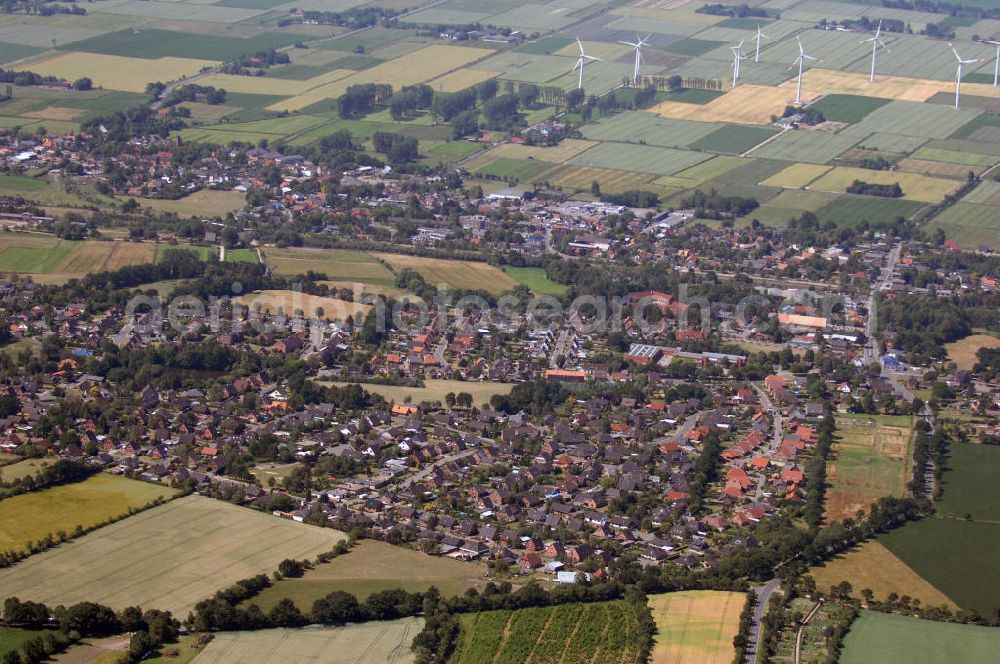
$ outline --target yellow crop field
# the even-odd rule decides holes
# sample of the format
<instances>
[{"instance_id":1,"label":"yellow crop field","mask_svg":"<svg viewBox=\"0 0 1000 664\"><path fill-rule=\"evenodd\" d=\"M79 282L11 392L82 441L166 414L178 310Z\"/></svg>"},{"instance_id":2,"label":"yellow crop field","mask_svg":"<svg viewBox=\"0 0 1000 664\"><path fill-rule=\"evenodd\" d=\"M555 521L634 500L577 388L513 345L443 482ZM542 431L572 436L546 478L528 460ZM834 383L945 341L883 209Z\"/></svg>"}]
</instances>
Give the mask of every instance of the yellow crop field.
<instances>
[{"instance_id":1,"label":"yellow crop field","mask_svg":"<svg viewBox=\"0 0 1000 664\"><path fill-rule=\"evenodd\" d=\"M812 182L829 171L831 167L821 165L798 163L790 166L761 182L760 185L796 189L804 188Z\"/></svg>"},{"instance_id":2,"label":"yellow crop field","mask_svg":"<svg viewBox=\"0 0 1000 664\"><path fill-rule=\"evenodd\" d=\"M637 189L653 189L649 185L654 176L653 174L627 171L622 171L597 167L567 165L545 174L545 179L562 188L584 191L590 191L592 182L597 181L601 188L602 192L619 192ZM666 188L656 186L656 190L660 193L674 193L662 191Z\"/></svg>"},{"instance_id":3,"label":"yellow crop field","mask_svg":"<svg viewBox=\"0 0 1000 664\"><path fill-rule=\"evenodd\" d=\"M666 101L654 106L650 111L665 117L706 122L727 122L741 124L769 125L773 114L780 115L786 105L794 101L794 89L790 90L784 88L748 84L732 89L725 94L703 105Z\"/></svg>"},{"instance_id":4,"label":"yellow crop field","mask_svg":"<svg viewBox=\"0 0 1000 664\"><path fill-rule=\"evenodd\" d=\"M717 591L686 591L649 596L648 601L657 630L650 662L654 664L729 664L734 657L733 639L739 630L739 619L746 597L743 593Z\"/></svg>"},{"instance_id":5,"label":"yellow crop field","mask_svg":"<svg viewBox=\"0 0 1000 664\"><path fill-rule=\"evenodd\" d=\"M492 51L475 48L436 44L427 46L407 55L396 58L361 72L356 73L327 84L320 90L314 85L308 86L290 98L271 105L268 110L296 110L325 99L338 97L351 85L375 82L391 84L395 90L405 86L428 82L490 55ZM267 94L276 94L272 91Z\"/></svg>"},{"instance_id":6,"label":"yellow crop field","mask_svg":"<svg viewBox=\"0 0 1000 664\"><path fill-rule=\"evenodd\" d=\"M821 592L827 592L830 587L846 580L852 584L852 595L859 598L861 589L871 589L876 599L885 600L889 594L906 595L920 600L923 606L947 606L953 610L958 610L957 604L923 578L882 544L874 540L870 540L844 554L839 555L822 566L809 570Z\"/></svg>"},{"instance_id":7,"label":"yellow crop field","mask_svg":"<svg viewBox=\"0 0 1000 664\"><path fill-rule=\"evenodd\" d=\"M531 159L557 164L562 164L577 155L596 145L598 142L579 139L565 139L556 146L550 147L521 145L506 143L488 152L490 158Z\"/></svg>"},{"instance_id":8,"label":"yellow crop field","mask_svg":"<svg viewBox=\"0 0 1000 664\"><path fill-rule=\"evenodd\" d=\"M880 77L875 85L869 82L869 74L858 72L849 72L821 69L811 69L803 75L803 99L811 99L823 94L848 94L887 98L899 101L911 101L922 102L941 92L954 94L954 83L950 81L941 81L904 77ZM985 84L963 83L962 89L964 94L991 97L1000 97L1000 90ZM797 79L792 78L778 86L794 95Z\"/></svg>"},{"instance_id":9,"label":"yellow crop field","mask_svg":"<svg viewBox=\"0 0 1000 664\"><path fill-rule=\"evenodd\" d=\"M71 81L87 76L92 79L94 85L114 90L143 93L147 83L157 80L175 80L198 73L201 69L218 64L213 61L173 57L165 57L152 60L148 59L78 52L66 52L25 64L25 68L44 76L51 75Z\"/></svg>"},{"instance_id":10,"label":"yellow crop field","mask_svg":"<svg viewBox=\"0 0 1000 664\"><path fill-rule=\"evenodd\" d=\"M936 202L956 189L960 183L954 180L949 180L908 173L872 170L849 167L836 167L810 184L809 189L833 192L843 192L855 179L874 184L892 184L898 182L904 193L904 199L922 202Z\"/></svg>"},{"instance_id":11,"label":"yellow crop field","mask_svg":"<svg viewBox=\"0 0 1000 664\"><path fill-rule=\"evenodd\" d=\"M435 91L448 92L457 92L482 82L498 76L501 72L495 72L471 69L467 68L462 68L449 73L433 80L428 83Z\"/></svg>"}]
</instances>

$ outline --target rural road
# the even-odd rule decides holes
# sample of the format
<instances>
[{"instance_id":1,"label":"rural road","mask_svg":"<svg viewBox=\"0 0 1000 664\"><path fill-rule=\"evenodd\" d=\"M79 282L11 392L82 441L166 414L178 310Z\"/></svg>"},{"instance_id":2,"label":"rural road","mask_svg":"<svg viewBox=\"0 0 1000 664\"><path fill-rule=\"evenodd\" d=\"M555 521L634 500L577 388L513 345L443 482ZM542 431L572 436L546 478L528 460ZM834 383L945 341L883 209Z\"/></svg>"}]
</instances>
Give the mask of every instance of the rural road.
<instances>
[{"instance_id":1,"label":"rural road","mask_svg":"<svg viewBox=\"0 0 1000 664\"><path fill-rule=\"evenodd\" d=\"M762 620L770 598L774 591L778 589L780 582L776 577L763 586L757 586L752 589L756 596L755 604L748 639L744 662L746 664L754 664L757 659Z\"/></svg>"},{"instance_id":2,"label":"rural road","mask_svg":"<svg viewBox=\"0 0 1000 664\"><path fill-rule=\"evenodd\" d=\"M780 447L784 432L784 423L779 410L774 407L766 391L758 385L754 385L753 387L759 398L763 411L771 414L773 419L773 431L770 443L767 448L767 456L773 457ZM758 478L755 496L758 501L763 497L764 475Z\"/></svg>"}]
</instances>

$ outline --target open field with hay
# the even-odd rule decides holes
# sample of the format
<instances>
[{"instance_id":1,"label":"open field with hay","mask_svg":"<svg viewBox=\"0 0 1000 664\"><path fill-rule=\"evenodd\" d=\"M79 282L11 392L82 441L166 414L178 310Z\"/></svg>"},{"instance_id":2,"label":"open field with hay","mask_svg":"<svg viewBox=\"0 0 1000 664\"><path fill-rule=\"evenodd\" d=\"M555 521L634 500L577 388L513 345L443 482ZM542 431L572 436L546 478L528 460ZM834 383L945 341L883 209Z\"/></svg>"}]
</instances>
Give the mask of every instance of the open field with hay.
<instances>
[{"instance_id":1,"label":"open field with hay","mask_svg":"<svg viewBox=\"0 0 1000 664\"><path fill-rule=\"evenodd\" d=\"M275 313L282 312L288 316L293 316L300 312L303 317L318 317L343 321L359 313L365 314L371 309L370 305L330 297L326 297L289 290L273 290L269 289L233 298L253 311L264 313Z\"/></svg>"},{"instance_id":2,"label":"open field with hay","mask_svg":"<svg viewBox=\"0 0 1000 664\"><path fill-rule=\"evenodd\" d=\"M395 588L402 588L411 592L421 592L433 585L445 596L459 595L468 588L480 586L486 570L482 565L429 555L404 547L373 540L361 540L352 547L349 553L339 556L327 563L318 564L299 578L285 578L266 589L245 604L256 604L266 613L283 598L291 599L304 613L310 611L314 601L336 590L349 592L362 601L372 593Z\"/></svg>"},{"instance_id":3,"label":"open field with hay","mask_svg":"<svg viewBox=\"0 0 1000 664\"><path fill-rule=\"evenodd\" d=\"M862 599L861 590L868 589L872 591L876 600L883 601L891 594L906 595L919 600L923 606L946 606L957 611L958 605L938 589L928 582L877 540L870 540L845 553L840 554L820 566L811 568L809 572L813 577L820 591L828 592L831 586L847 581L852 585L852 596Z\"/></svg>"},{"instance_id":4,"label":"open field with hay","mask_svg":"<svg viewBox=\"0 0 1000 664\"><path fill-rule=\"evenodd\" d=\"M974 334L957 341L945 345L949 361L954 362L960 370L971 371L977 361L977 353L981 348L1000 349L1000 338L983 334Z\"/></svg>"},{"instance_id":5,"label":"open field with hay","mask_svg":"<svg viewBox=\"0 0 1000 664\"><path fill-rule=\"evenodd\" d=\"M379 395L388 400L398 403L402 403L408 400L414 403L425 401L436 401L444 403L446 395L450 392L466 392L472 395L475 404L480 405L488 404L491 397L497 394L508 394L512 388L514 384L510 383L490 382L473 382L443 379L426 379L422 387L416 387L362 383L365 390ZM348 383L334 381L327 384L342 386Z\"/></svg>"},{"instance_id":6,"label":"open field with hay","mask_svg":"<svg viewBox=\"0 0 1000 664\"><path fill-rule=\"evenodd\" d=\"M245 193L232 190L213 190L203 189L177 200L159 199L143 199L139 204L157 211L171 212L183 217L187 216L210 217L225 217L228 213L241 209L245 204Z\"/></svg>"},{"instance_id":7,"label":"open field with hay","mask_svg":"<svg viewBox=\"0 0 1000 664\"><path fill-rule=\"evenodd\" d=\"M389 621L376 621L339 627L309 627L297 629L271 629L249 632L223 632L215 634L213 639L196 658L197 664L240 664L251 661L260 664L339 664L349 662L383 662L387 664L406 664L415 661L415 655L410 649L411 640L423 629L423 618L413 617Z\"/></svg>"},{"instance_id":8,"label":"open field with hay","mask_svg":"<svg viewBox=\"0 0 1000 664\"><path fill-rule=\"evenodd\" d=\"M511 289L518 285L517 280L496 267L483 262L433 258L400 254L376 253L372 255L389 264L395 272L408 268L417 271L429 283L436 286L442 284L453 289L483 290L493 294L498 294Z\"/></svg>"},{"instance_id":9,"label":"open field with hay","mask_svg":"<svg viewBox=\"0 0 1000 664\"><path fill-rule=\"evenodd\" d=\"M844 639L842 654L839 661L845 664L892 664L903 661L913 664L935 664L946 661L961 662L965 664L987 664L995 661L1000 645L1000 630L990 627L938 622L863 610Z\"/></svg>"},{"instance_id":10,"label":"open field with hay","mask_svg":"<svg viewBox=\"0 0 1000 664\"><path fill-rule=\"evenodd\" d=\"M636 660L638 639L638 623L632 610L622 601L564 604L547 607L535 607L513 611L503 610L459 615L460 632L451 663L456 664L479 664L485 661L512 663L530 661L542 664L554 664L558 662L597 661L608 664L625 664Z\"/></svg>"},{"instance_id":11,"label":"open field with hay","mask_svg":"<svg viewBox=\"0 0 1000 664\"><path fill-rule=\"evenodd\" d=\"M739 628L739 617L745 602L745 593L710 591L684 591L649 596L648 602L657 627L650 664L727 664L732 661L735 653L732 641Z\"/></svg>"},{"instance_id":12,"label":"open field with hay","mask_svg":"<svg viewBox=\"0 0 1000 664\"><path fill-rule=\"evenodd\" d=\"M826 519L841 520L867 508L878 496L904 496L910 472L912 421L910 416L861 416L838 415L832 461L828 465L828 489L826 493Z\"/></svg>"},{"instance_id":13,"label":"open field with hay","mask_svg":"<svg viewBox=\"0 0 1000 664\"><path fill-rule=\"evenodd\" d=\"M11 595L55 605L91 600L119 609L134 605L171 611L176 615L186 615L196 602L239 579L273 571L284 558L308 558L329 550L346 536L335 530L305 525L201 496L187 496L106 526L59 547L37 554L14 566L0 570L0 585ZM89 561L81 570L80 560Z\"/></svg>"},{"instance_id":14,"label":"open field with hay","mask_svg":"<svg viewBox=\"0 0 1000 664\"><path fill-rule=\"evenodd\" d=\"M78 527L90 528L108 519L125 514L131 509L141 508L159 499L164 499L177 494L175 490L162 486L101 473L80 482L65 484L22 494L0 501L0 550L20 552L26 550L29 544L60 532L71 533Z\"/></svg>"},{"instance_id":15,"label":"open field with hay","mask_svg":"<svg viewBox=\"0 0 1000 664\"><path fill-rule=\"evenodd\" d=\"M809 188L815 190L842 193L856 180L874 184L889 185L898 183L903 191L903 199L926 203L938 201L961 185L958 181L930 177L909 173L881 171L849 167L836 167L810 183Z\"/></svg>"}]
</instances>

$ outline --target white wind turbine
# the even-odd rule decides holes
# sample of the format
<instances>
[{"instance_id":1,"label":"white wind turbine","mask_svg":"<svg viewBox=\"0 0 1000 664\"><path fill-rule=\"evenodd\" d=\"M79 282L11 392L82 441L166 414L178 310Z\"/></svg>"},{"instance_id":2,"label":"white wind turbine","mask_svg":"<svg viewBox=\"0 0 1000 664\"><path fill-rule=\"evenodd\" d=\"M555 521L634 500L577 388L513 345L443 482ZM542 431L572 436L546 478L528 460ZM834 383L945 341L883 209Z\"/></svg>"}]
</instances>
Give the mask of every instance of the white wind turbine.
<instances>
[{"instance_id":1,"label":"white wind turbine","mask_svg":"<svg viewBox=\"0 0 1000 664\"><path fill-rule=\"evenodd\" d=\"M955 108L957 111L960 107L960 90L962 78L963 65L978 63L980 59L963 60L952 43L948 44L956 58L957 62L956 85Z\"/></svg>"},{"instance_id":2,"label":"white wind turbine","mask_svg":"<svg viewBox=\"0 0 1000 664\"><path fill-rule=\"evenodd\" d=\"M870 82L874 82L875 78L875 69L877 48L880 46L890 53L890 50L882 40L880 36L882 27L882 21L880 20L876 33L873 37L862 41L861 43L872 43L872 48L871 65Z\"/></svg>"},{"instance_id":3,"label":"white wind turbine","mask_svg":"<svg viewBox=\"0 0 1000 664\"><path fill-rule=\"evenodd\" d=\"M587 60L598 61L602 61L601 59L585 54L582 43L578 36L577 39L580 54L575 66L574 66L572 71L579 69L578 89L583 89L583 85L584 65Z\"/></svg>"},{"instance_id":4,"label":"white wind turbine","mask_svg":"<svg viewBox=\"0 0 1000 664\"><path fill-rule=\"evenodd\" d=\"M759 56L763 39L769 38L766 34L762 33L759 25L756 26L757 32L755 39L756 44L754 61L755 63L759 62Z\"/></svg>"},{"instance_id":5,"label":"white wind turbine","mask_svg":"<svg viewBox=\"0 0 1000 664\"><path fill-rule=\"evenodd\" d=\"M748 58L748 56L742 53L743 40L738 45L730 47L734 58L732 67L733 71L733 78L732 87L735 88L738 84L740 69L740 62Z\"/></svg>"},{"instance_id":6,"label":"white wind turbine","mask_svg":"<svg viewBox=\"0 0 1000 664\"><path fill-rule=\"evenodd\" d=\"M998 78L1000 78L1000 40L985 40L981 43L995 45L997 48L994 77L993 87L998 87Z\"/></svg>"},{"instance_id":7,"label":"white wind turbine","mask_svg":"<svg viewBox=\"0 0 1000 664\"><path fill-rule=\"evenodd\" d=\"M805 53L799 36L796 36L799 50L799 55L788 68L791 69L797 65L798 69L797 89L796 94L795 104L801 104L801 94L803 70L803 64L805 60L819 61L818 59Z\"/></svg>"},{"instance_id":8,"label":"white wind turbine","mask_svg":"<svg viewBox=\"0 0 1000 664\"><path fill-rule=\"evenodd\" d=\"M642 46L646 45L651 37L649 34L646 38L640 38L637 32L635 43L624 41L619 41L620 44L631 46L635 53L635 58L633 78L633 84L637 83L640 76L640 69L642 61L641 50Z\"/></svg>"}]
</instances>

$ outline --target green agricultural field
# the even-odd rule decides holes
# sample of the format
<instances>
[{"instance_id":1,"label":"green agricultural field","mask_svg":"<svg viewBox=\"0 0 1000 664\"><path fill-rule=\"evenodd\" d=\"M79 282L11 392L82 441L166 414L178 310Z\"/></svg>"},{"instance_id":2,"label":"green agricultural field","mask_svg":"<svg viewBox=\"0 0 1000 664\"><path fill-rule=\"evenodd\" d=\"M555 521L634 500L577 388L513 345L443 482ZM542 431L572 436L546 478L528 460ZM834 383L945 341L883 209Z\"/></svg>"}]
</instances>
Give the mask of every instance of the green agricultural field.
<instances>
[{"instance_id":1,"label":"green agricultural field","mask_svg":"<svg viewBox=\"0 0 1000 664\"><path fill-rule=\"evenodd\" d=\"M751 224L754 219L765 226L779 228L784 228L788 226L788 222L802 215L802 211L789 208L785 208L769 205L762 205L749 214L737 219L737 225L742 227Z\"/></svg>"},{"instance_id":2,"label":"green agricultural field","mask_svg":"<svg viewBox=\"0 0 1000 664\"><path fill-rule=\"evenodd\" d=\"M245 203L245 193L233 190L213 190L203 189L182 198L174 200L164 199L141 199L141 205L162 212L172 212L183 217L195 216L200 217L225 217L228 213L236 211L244 207Z\"/></svg>"},{"instance_id":3,"label":"green agricultural field","mask_svg":"<svg viewBox=\"0 0 1000 664\"><path fill-rule=\"evenodd\" d=\"M658 187L649 186L650 181L654 178L653 174L585 166L566 165L546 174L545 178L555 186L571 191L589 194L593 182L597 180L603 193L630 191L628 190L657 190Z\"/></svg>"},{"instance_id":4,"label":"green agricultural field","mask_svg":"<svg viewBox=\"0 0 1000 664\"><path fill-rule=\"evenodd\" d=\"M695 141L689 146L693 149L730 154L741 154L776 134L777 130L773 128L741 125L725 125Z\"/></svg>"},{"instance_id":5,"label":"green agricultural field","mask_svg":"<svg viewBox=\"0 0 1000 664\"><path fill-rule=\"evenodd\" d=\"M28 641L40 636L42 632L31 630L0 626L0 657L4 657L10 652L19 651L22 646Z\"/></svg>"},{"instance_id":6,"label":"green agricultural field","mask_svg":"<svg viewBox=\"0 0 1000 664\"><path fill-rule=\"evenodd\" d=\"M666 50L682 55L695 56L699 56L726 45L724 42L712 41L690 38L686 38L667 45Z\"/></svg>"},{"instance_id":7,"label":"green agricultural field","mask_svg":"<svg viewBox=\"0 0 1000 664\"><path fill-rule=\"evenodd\" d=\"M426 379L423 387L416 387L374 384L363 384L364 389L369 392L380 395L387 400L402 404L408 397L411 402L434 401L444 403L446 395L450 392L457 393L466 392L472 395L475 405L487 405L492 397L497 394L508 394L513 387L514 383L488 382L472 382L444 379ZM342 382L330 382L329 385L342 386L349 384Z\"/></svg>"},{"instance_id":8,"label":"green agricultural field","mask_svg":"<svg viewBox=\"0 0 1000 664\"><path fill-rule=\"evenodd\" d=\"M366 284L394 288L394 274L371 254L361 251L329 249L275 248L269 247L262 250L266 264L273 265L277 274L293 276L303 274L311 270L320 273L324 273L333 281Z\"/></svg>"},{"instance_id":9,"label":"green agricultural field","mask_svg":"<svg viewBox=\"0 0 1000 664\"><path fill-rule=\"evenodd\" d=\"M946 138L952 135L967 123L973 121L981 112L977 110L963 109L958 111L947 106L901 101L893 101L874 110L859 122L843 129L841 134L861 138L877 132L883 132L928 139L935 138Z\"/></svg>"},{"instance_id":10,"label":"green agricultural field","mask_svg":"<svg viewBox=\"0 0 1000 664\"><path fill-rule=\"evenodd\" d=\"M557 165L544 162L502 158L484 164L473 172L477 175L483 175L506 180L514 180L520 182L529 182L534 178L555 167Z\"/></svg>"},{"instance_id":11,"label":"green agricultural field","mask_svg":"<svg viewBox=\"0 0 1000 664\"><path fill-rule=\"evenodd\" d=\"M0 585L7 594L52 605L89 601L105 604L117 609L135 605L172 611L175 615L186 615L195 603L242 578L273 571L281 560L311 558L334 547L345 535L333 529L310 526L205 497L194 495L180 498L102 528L63 545L35 555L13 567L0 570Z\"/></svg>"},{"instance_id":12,"label":"green agricultural field","mask_svg":"<svg viewBox=\"0 0 1000 664\"><path fill-rule=\"evenodd\" d=\"M1000 647L1000 630L990 627L938 622L865 610L861 612L845 638L840 659L841 664L895 664L900 661L909 664L937 664L941 662L961 662L965 664L987 664L995 661Z\"/></svg>"},{"instance_id":13,"label":"green agricultural field","mask_svg":"<svg viewBox=\"0 0 1000 664\"><path fill-rule=\"evenodd\" d=\"M22 233L1 233L0 238L0 271L27 273L50 273L61 261L78 247L79 242L61 240L53 236Z\"/></svg>"},{"instance_id":14,"label":"green agricultural field","mask_svg":"<svg viewBox=\"0 0 1000 664\"><path fill-rule=\"evenodd\" d=\"M891 222L897 217L908 218L924 206L919 202L896 199L881 198L844 194L816 212L821 223L832 221L842 227L853 227L865 220L870 223L885 222Z\"/></svg>"},{"instance_id":15,"label":"green agricultural field","mask_svg":"<svg viewBox=\"0 0 1000 664\"><path fill-rule=\"evenodd\" d=\"M626 171L630 170L661 175L672 175L709 159L710 155L668 148L660 148L649 146L602 143L572 158L569 163L580 166L589 166Z\"/></svg>"},{"instance_id":16,"label":"green agricultural field","mask_svg":"<svg viewBox=\"0 0 1000 664\"><path fill-rule=\"evenodd\" d=\"M859 122L872 112L890 102L890 100L876 97L842 94L828 94L809 107L821 112L828 121L855 123Z\"/></svg>"},{"instance_id":17,"label":"green agricultural field","mask_svg":"<svg viewBox=\"0 0 1000 664\"><path fill-rule=\"evenodd\" d=\"M1000 494L995 490L1000 483L1000 448L993 446L956 443L950 447L947 462L948 472L944 475L943 487L944 491L942 500L937 504L937 510L942 515L958 518L965 518L969 514L974 520L993 521L1000 521Z\"/></svg>"},{"instance_id":18,"label":"green agricultural field","mask_svg":"<svg viewBox=\"0 0 1000 664\"><path fill-rule=\"evenodd\" d=\"M859 142L858 147L877 151L907 154L915 151L928 142L926 138L910 136L905 136L897 134L885 132L880 132L867 137Z\"/></svg>"},{"instance_id":19,"label":"green agricultural field","mask_svg":"<svg viewBox=\"0 0 1000 664\"><path fill-rule=\"evenodd\" d=\"M372 593L395 588L402 588L412 592L421 592L433 585L445 596L459 595L468 588L479 586L486 570L483 566L425 554L411 549L373 540L360 540L349 552L326 563L318 564L299 578L287 578L275 583L247 603L257 605L266 613L282 599L289 598L304 612L308 612L316 600L336 590L352 593L363 601Z\"/></svg>"},{"instance_id":20,"label":"green agricultural field","mask_svg":"<svg viewBox=\"0 0 1000 664\"><path fill-rule=\"evenodd\" d=\"M229 60L241 55L289 45L301 39L300 35L288 33L263 33L252 37L244 38L216 35L207 39L205 35L156 29L127 29L67 44L64 48L76 51L154 59L170 56L222 61ZM224 6L221 2L215 6Z\"/></svg>"},{"instance_id":21,"label":"green agricultural field","mask_svg":"<svg viewBox=\"0 0 1000 664\"><path fill-rule=\"evenodd\" d=\"M913 158L926 159L970 166L991 166L999 160L996 156L985 154L977 154L973 152L969 152L948 150L926 146L913 153Z\"/></svg>"},{"instance_id":22,"label":"green agricultural field","mask_svg":"<svg viewBox=\"0 0 1000 664\"><path fill-rule=\"evenodd\" d=\"M543 268L523 267L518 267L506 266L503 271L523 285L525 285L538 295L547 295L560 296L568 290L568 286L551 281L547 276Z\"/></svg>"},{"instance_id":23,"label":"green agricultural field","mask_svg":"<svg viewBox=\"0 0 1000 664\"><path fill-rule=\"evenodd\" d=\"M622 601L583 604L567 604L510 611L493 611L461 615L459 639L451 662L455 664L479 664L488 660L498 664L519 664L528 660L542 664L583 661L612 662L632 662L638 653L639 625L631 609Z\"/></svg>"},{"instance_id":24,"label":"green agricultural field","mask_svg":"<svg viewBox=\"0 0 1000 664\"><path fill-rule=\"evenodd\" d=\"M773 140L752 151L752 157L819 164L826 164L845 151L855 146L857 139L851 136L804 130L787 131Z\"/></svg>"},{"instance_id":25,"label":"green agricultural field","mask_svg":"<svg viewBox=\"0 0 1000 664\"><path fill-rule=\"evenodd\" d=\"M247 248L243 248L241 249L230 249L226 251L225 262L240 262L259 263L256 250Z\"/></svg>"},{"instance_id":26,"label":"green agricultural field","mask_svg":"<svg viewBox=\"0 0 1000 664\"><path fill-rule=\"evenodd\" d=\"M580 128L584 137L591 140L653 145L663 147L686 147L713 133L719 126L715 124L681 120L674 120L642 111L632 111L619 113Z\"/></svg>"},{"instance_id":27,"label":"green agricultural field","mask_svg":"<svg viewBox=\"0 0 1000 664\"><path fill-rule=\"evenodd\" d=\"M928 224L927 231L932 232L938 228L943 229L947 239L954 241L967 248L976 248L980 245L997 246L1000 229L1000 218L995 207L984 205L977 205L960 201L946 209Z\"/></svg>"},{"instance_id":28,"label":"green agricultural field","mask_svg":"<svg viewBox=\"0 0 1000 664\"><path fill-rule=\"evenodd\" d=\"M832 521L854 516L857 511L866 509L880 496L904 496L910 474L913 419L909 416L858 416L845 415L837 417L837 427L832 458L828 466L828 487L825 504L826 518Z\"/></svg>"},{"instance_id":29,"label":"green agricultural field","mask_svg":"<svg viewBox=\"0 0 1000 664\"><path fill-rule=\"evenodd\" d=\"M105 474L99 474L80 482L61 485L0 500L0 551L24 551L30 543L43 539L47 535L55 535L59 532L72 533L76 527L90 528L106 520L126 513L131 509L143 507L159 499L164 499L177 494L175 490L162 486Z\"/></svg>"},{"instance_id":30,"label":"green agricultural field","mask_svg":"<svg viewBox=\"0 0 1000 664\"><path fill-rule=\"evenodd\" d=\"M656 102L669 101L702 105L706 104L722 96L722 92L710 90L701 90L692 88L675 91L659 92L656 96Z\"/></svg>"},{"instance_id":31,"label":"green agricultural field","mask_svg":"<svg viewBox=\"0 0 1000 664\"><path fill-rule=\"evenodd\" d=\"M528 42L518 47L516 51L520 53L541 55L552 54L568 45L574 43L574 40L562 37L556 37L546 37L530 42Z\"/></svg>"},{"instance_id":32,"label":"green agricultural field","mask_svg":"<svg viewBox=\"0 0 1000 664\"><path fill-rule=\"evenodd\" d=\"M389 621L375 621L332 628L308 627L297 629L271 629L249 632L222 632L214 635L212 640L197 657L197 664L241 664L252 661L258 664L324 664L365 663L409 664L415 661L415 655L410 649L411 641L423 628L423 618L413 617Z\"/></svg>"},{"instance_id":33,"label":"green agricultural field","mask_svg":"<svg viewBox=\"0 0 1000 664\"><path fill-rule=\"evenodd\" d=\"M1000 536L1000 523L992 522L966 521L950 518L929 517L917 522L909 523L878 538L881 543L917 573L965 609L978 611L983 615L995 615L1000 603L1000 550L995 544Z\"/></svg>"},{"instance_id":34,"label":"green agricultural field","mask_svg":"<svg viewBox=\"0 0 1000 664\"><path fill-rule=\"evenodd\" d=\"M768 206L790 210L816 212L838 198L837 194L799 190L785 190L772 199L768 201Z\"/></svg>"},{"instance_id":35,"label":"green agricultural field","mask_svg":"<svg viewBox=\"0 0 1000 664\"><path fill-rule=\"evenodd\" d=\"M179 244L176 245L164 243L157 243L156 250L155 262L162 262L167 251L172 250L180 250L196 254L199 259L205 261L211 261L217 259L219 252L218 247L212 246L199 246Z\"/></svg>"}]
</instances>

